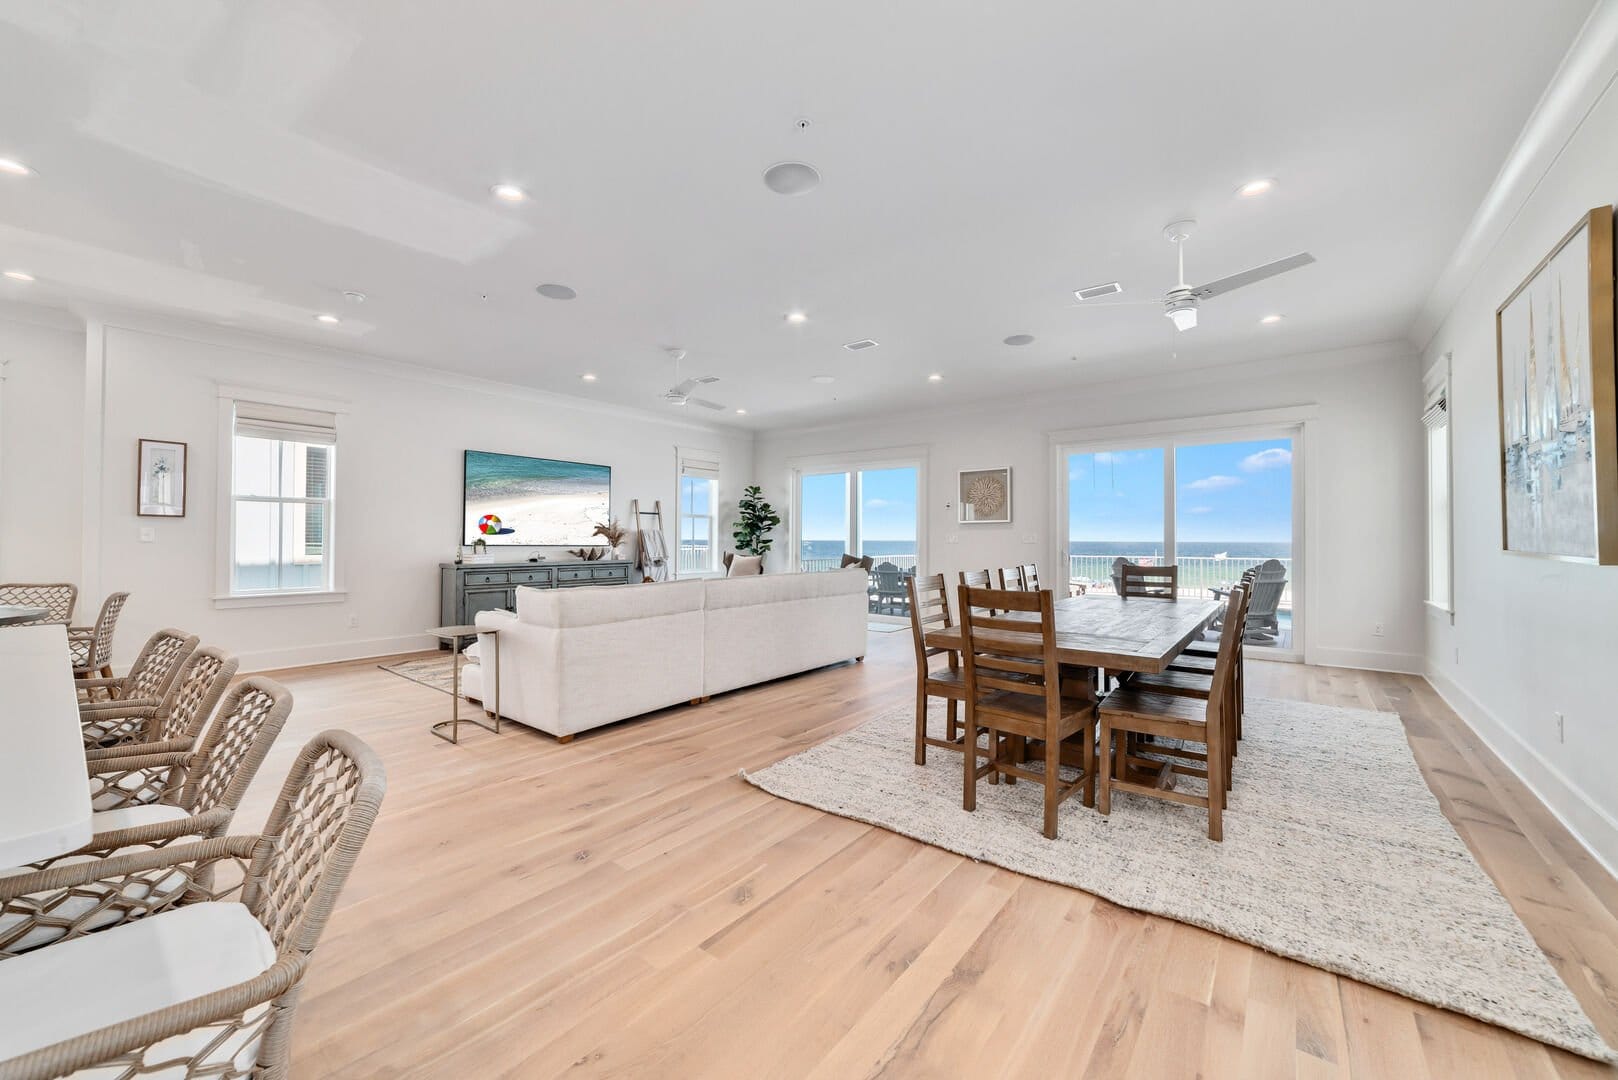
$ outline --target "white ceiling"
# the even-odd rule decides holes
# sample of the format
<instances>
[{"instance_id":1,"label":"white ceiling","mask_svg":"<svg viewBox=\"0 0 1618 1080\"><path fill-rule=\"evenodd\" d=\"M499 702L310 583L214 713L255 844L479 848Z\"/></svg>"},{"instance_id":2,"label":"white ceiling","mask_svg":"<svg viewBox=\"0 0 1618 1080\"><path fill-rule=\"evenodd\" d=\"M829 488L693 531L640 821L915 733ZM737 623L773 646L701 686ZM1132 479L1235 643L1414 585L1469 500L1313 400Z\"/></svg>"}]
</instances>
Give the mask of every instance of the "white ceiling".
<instances>
[{"instance_id":1,"label":"white ceiling","mask_svg":"<svg viewBox=\"0 0 1618 1080\"><path fill-rule=\"evenodd\" d=\"M650 409L673 376L661 344L688 348L685 373L721 376L705 394L750 415L713 414L721 422L773 427L1401 338L1590 7L1590 0L1369 0L1350 5L1262 0L1002 3L840 0L792 6L737 0L622 3L157 0L62 3L0 0L0 155L24 159L39 175L0 178L0 263L37 275L32 286L0 281L0 299L142 308ZM1198 330L1179 336L1152 307L1079 310L1070 290L1117 278L1131 300L1155 296L1175 282L1165 223L1189 215L1201 224L1186 253L1193 284L1306 249L1318 264L1206 303ZM784 198L764 188L761 170L785 158L813 162L825 180L810 194ZM535 198L513 207L488 194L501 180L523 184ZM1257 175L1279 179L1270 196L1242 200L1235 189ZM542 281L574 286L579 299L559 303L534 294ZM851 354L840 343L868 336L882 347ZM344 317L336 329L312 321L321 310ZM1000 344L1013 333L1036 335L1026 348ZM802 328L782 321L793 307L811 316ZM370 295L361 307L342 300L346 288Z\"/></svg>"}]
</instances>

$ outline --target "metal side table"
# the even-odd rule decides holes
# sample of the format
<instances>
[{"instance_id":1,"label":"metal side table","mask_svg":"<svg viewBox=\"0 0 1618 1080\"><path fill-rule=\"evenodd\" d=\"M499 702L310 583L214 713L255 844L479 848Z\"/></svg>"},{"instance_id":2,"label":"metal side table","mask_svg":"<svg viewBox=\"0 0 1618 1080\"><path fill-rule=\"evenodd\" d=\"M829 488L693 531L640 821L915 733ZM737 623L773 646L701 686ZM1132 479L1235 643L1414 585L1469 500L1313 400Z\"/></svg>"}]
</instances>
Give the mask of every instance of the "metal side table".
<instances>
[{"instance_id":1,"label":"metal side table","mask_svg":"<svg viewBox=\"0 0 1618 1080\"><path fill-rule=\"evenodd\" d=\"M492 725L474 717L466 717L466 722L498 734L500 730L499 649L499 629L472 625L453 625L432 628L426 631L437 638L450 641L452 656L454 660L452 680L452 719L432 724L431 730L433 734L449 742L458 744L459 709L460 699L461 642L468 638L490 637L494 642L493 665L484 671L492 672L494 678L493 701L494 721ZM444 733L443 728L449 728L449 734Z\"/></svg>"}]
</instances>

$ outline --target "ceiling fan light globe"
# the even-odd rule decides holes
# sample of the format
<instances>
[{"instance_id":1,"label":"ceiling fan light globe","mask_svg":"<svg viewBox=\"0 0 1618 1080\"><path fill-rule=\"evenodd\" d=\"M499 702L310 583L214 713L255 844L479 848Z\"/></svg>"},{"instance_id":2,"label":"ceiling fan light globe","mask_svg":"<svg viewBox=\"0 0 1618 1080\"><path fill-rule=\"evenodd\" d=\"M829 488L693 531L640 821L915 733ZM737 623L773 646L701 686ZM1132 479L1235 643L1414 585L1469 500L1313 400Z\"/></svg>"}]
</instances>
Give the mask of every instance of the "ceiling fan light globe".
<instances>
[{"instance_id":1,"label":"ceiling fan light globe","mask_svg":"<svg viewBox=\"0 0 1618 1080\"><path fill-rule=\"evenodd\" d=\"M1197 324L1197 311L1195 307L1177 307L1165 312L1166 316L1172 321L1177 331L1183 332L1195 328Z\"/></svg>"}]
</instances>

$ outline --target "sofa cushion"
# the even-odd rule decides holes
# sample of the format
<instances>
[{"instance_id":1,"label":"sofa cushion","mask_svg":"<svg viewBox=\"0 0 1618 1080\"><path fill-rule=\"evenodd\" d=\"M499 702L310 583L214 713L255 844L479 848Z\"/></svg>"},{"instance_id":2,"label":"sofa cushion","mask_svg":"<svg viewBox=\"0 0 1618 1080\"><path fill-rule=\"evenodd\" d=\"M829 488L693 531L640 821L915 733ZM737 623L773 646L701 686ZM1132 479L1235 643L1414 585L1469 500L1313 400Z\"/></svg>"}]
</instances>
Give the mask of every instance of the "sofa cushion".
<instances>
[{"instance_id":1,"label":"sofa cushion","mask_svg":"<svg viewBox=\"0 0 1618 1080\"><path fill-rule=\"evenodd\" d=\"M0 1027L0 1061L88 1032L247 981L271 967L277 959L269 934L241 903L204 902L170 910L4 961L0 966L0 998L7 1019ZM147 1060L173 1059L198 1052L219 1036L219 1029L202 1028L167 1040ZM257 1056L258 1032L227 1037L209 1061L222 1062L234 1059L243 1076Z\"/></svg>"},{"instance_id":2,"label":"sofa cushion","mask_svg":"<svg viewBox=\"0 0 1618 1080\"><path fill-rule=\"evenodd\" d=\"M811 573L776 574L737 578L715 579L707 582L705 605L708 609L738 607L849 594L865 595L868 578L863 571L855 569Z\"/></svg>"},{"instance_id":3,"label":"sofa cushion","mask_svg":"<svg viewBox=\"0 0 1618 1080\"><path fill-rule=\"evenodd\" d=\"M517 589L517 617L524 622L550 627L590 626L701 610L703 605L703 583L700 579L614 587L588 587L548 590L521 587Z\"/></svg>"}]
</instances>

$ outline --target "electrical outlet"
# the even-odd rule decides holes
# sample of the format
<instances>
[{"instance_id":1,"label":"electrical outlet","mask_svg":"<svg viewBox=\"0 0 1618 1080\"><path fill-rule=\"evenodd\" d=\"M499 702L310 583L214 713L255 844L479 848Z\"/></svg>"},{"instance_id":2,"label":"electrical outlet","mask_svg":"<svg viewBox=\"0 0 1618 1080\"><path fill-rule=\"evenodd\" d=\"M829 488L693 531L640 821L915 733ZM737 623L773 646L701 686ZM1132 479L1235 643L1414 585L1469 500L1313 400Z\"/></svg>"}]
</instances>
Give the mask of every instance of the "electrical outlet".
<instances>
[{"instance_id":1,"label":"electrical outlet","mask_svg":"<svg viewBox=\"0 0 1618 1080\"><path fill-rule=\"evenodd\" d=\"M357 629L359 625L359 622L357 614L351 614L349 618L349 622L348 624L350 629Z\"/></svg>"},{"instance_id":2,"label":"electrical outlet","mask_svg":"<svg viewBox=\"0 0 1618 1080\"><path fill-rule=\"evenodd\" d=\"M1454 649L1454 663L1458 666L1461 661L1461 655L1459 647L1457 645Z\"/></svg>"},{"instance_id":3,"label":"electrical outlet","mask_svg":"<svg viewBox=\"0 0 1618 1080\"><path fill-rule=\"evenodd\" d=\"M150 543L155 541L155 528L148 526L140 528L138 534L139 542L146 543Z\"/></svg>"},{"instance_id":4,"label":"electrical outlet","mask_svg":"<svg viewBox=\"0 0 1618 1080\"><path fill-rule=\"evenodd\" d=\"M1385 633L1385 623L1378 621L1373 625L1373 636L1382 637Z\"/></svg>"},{"instance_id":5,"label":"electrical outlet","mask_svg":"<svg viewBox=\"0 0 1618 1080\"><path fill-rule=\"evenodd\" d=\"M946 543L951 544L957 544L959 539L958 534L947 534L946 539Z\"/></svg>"},{"instance_id":6,"label":"electrical outlet","mask_svg":"<svg viewBox=\"0 0 1618 1080\"><path fill-rule=\"evenodd\" d=\"M1025 544L1038 544L1038 538L1035 533L1023 534L1022 541Z\"/></svg>"},{"instance_id":7,"label":"electrical outlet","mask_svg":"<svg viewBox=\"0 0 1618 1080\"><path fill-rule=\"evenodd\" d=\"M1563 713L1559 711L1553 713L1556 726L1558 744L1565 743L1565 718Z\"/></svg>"}]
</instances>

